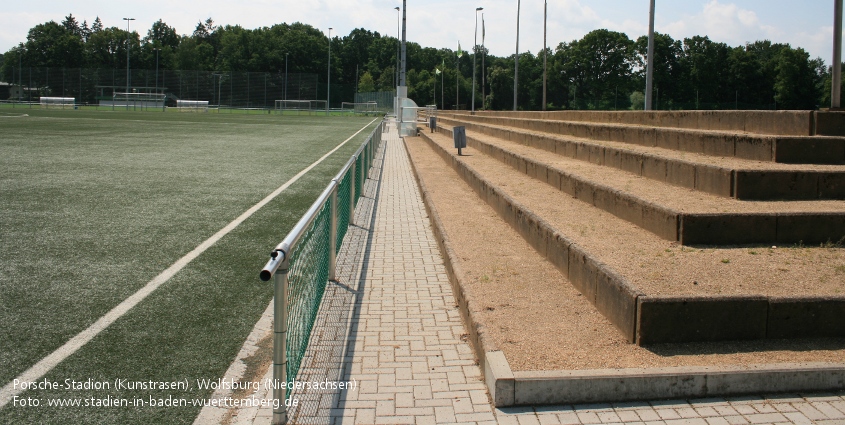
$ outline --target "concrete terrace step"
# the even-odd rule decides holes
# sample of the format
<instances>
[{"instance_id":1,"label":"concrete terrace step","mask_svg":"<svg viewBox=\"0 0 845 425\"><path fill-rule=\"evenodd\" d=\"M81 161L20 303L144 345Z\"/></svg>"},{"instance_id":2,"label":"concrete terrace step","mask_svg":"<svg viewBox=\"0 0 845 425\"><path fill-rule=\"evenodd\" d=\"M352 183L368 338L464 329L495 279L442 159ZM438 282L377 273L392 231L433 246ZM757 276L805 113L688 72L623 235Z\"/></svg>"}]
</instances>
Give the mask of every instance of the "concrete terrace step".
<instances>
[{"instance_id":1,"label":"concrete terrace step","mask_svg":"<svg viewBox=\"0 0 845 425\"><path fill-rule=\"evenodd\" d=\"M490 117L501 117L548 120L626 124L662 127L739 132L759 134L802 136L826 135L833 136L845 136L845 114L841 112L815 111L636 111L525 111L514 112L508 111L477 111L476 115Z\"/></svg>"},{"instance_id":2,"label":"concrete terrace step","mask_svg":"<svg viewBox=\"0 0 845 425\"><path fill-rule=\"evenodd\" d=\"M677 247L644 230L546 185L537 185L535 180L470 147L467 156L458 156L451 150L451 140L443 135L423 133L423 138L470 186L489 205L533 247L559 269L580 292L631 341L639 344L746 339L828 337L845 337L845 322L835 319L845 313L845 297L816 286L801 290L795 287L795 281L786 282L781 271L765 268L770 260L757 256L746 256L755 272L754 289L743 289L742 281L731 277L707 283L712 271L724 277L718 258L744 252L744 249L714 249L710 257L701 250L677 263L675 258L665 258L662 253ZM802 297L793 295L797 289Z\"/></svg>"},{"instance_id":3,"label":"concrete terrace step","mask_svg":"<svg viewBox=\"0 0 845 425\"><path fill-rule=\"evenodd\" d=\"M641 146L618 142L586 139L533 130L528 130L503 126L504 122L489 124L466 120L466 116L447 116L438 117L438 126L447 127L461 125L471 131L501 138L568 157L623 170L655 180L720 196L749 200L786 200L845 199L845 167L834 165L790 165L733 158L715 157L702 154L675 151L659 147Z\"/></svg>"},{"instance_id":4,"label":"concrete terrace step","mask_svg":"<svg viewBox=\"0 0 845 425\"><path fill-rule=\"evenodd\" d=\"M515 128L578 137L593 140L612 141L636 145L658 147L677 151L700 153L713 156L729 157L781 163L804 164L845 164L845 138L829 136L800 136L741 133L730 131L703 130L684 128L659 127L644 125L603 123L598 122L556 121L552 120L512 118L502 116L492 117L477 115L443 113L443 117L452 117L463 121L484 124L504 125Z\"/></svg>"},{"instance_id":5,"label":"concrete terrace step","mask_svg":"<svg viewBox=\"0 0 845 425\"><path fill-rule=\"evenodd\" d=\"M763 243L787 244L836 242L845 236L845 201L752 202L733 200L653 181L624 171L595 164L557 156L550 157L545 151L484 135L476 135L469 133L468 145L510 166L571 196L610 213L670 241L677 241L685 245L721 245ZM438 128L440 132L452 137L451 128Z\"/></svg>"}]
</instances>

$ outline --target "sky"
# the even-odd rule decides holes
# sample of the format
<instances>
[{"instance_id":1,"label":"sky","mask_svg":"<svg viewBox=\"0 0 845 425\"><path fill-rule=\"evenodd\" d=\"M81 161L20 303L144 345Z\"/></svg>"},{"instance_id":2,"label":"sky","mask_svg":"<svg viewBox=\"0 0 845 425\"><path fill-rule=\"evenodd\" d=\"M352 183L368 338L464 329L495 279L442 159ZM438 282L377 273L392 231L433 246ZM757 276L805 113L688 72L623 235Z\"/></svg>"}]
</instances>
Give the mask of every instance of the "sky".
<instances>
[{"instance_id":1,"label":"sky","mask_svg":"<svg viewBox=\"0 0 845 425\"><path fill-rule=\"evenodd\" d=\"M133 18L131 29L144 35L154 22L161 19L182 34L191 34L198 22L210 17L219 25L237 25L251 29L281 23L303 22L327 32L332 27L332 35L346 36L353 28L362 28L396 37L399 14L393 7L402 7L402 0L253 0L247 3L230 0L150 0L129 2L109 0L31 0L6 2L0 12L0 53L26 40L27 31L35 25L52 20L60 23L68 13L90 24L98 15L106 27L127 27L123 17ZM695 35L707 35L713 40L736 46L762 39L804 48L813 58L820 57L828 64L832 63L833 0L809 0L802 2L782 0L656 0L655 30L678 39ZM516 51L517 0L407 0L407 39L428 47L456 49L459 40L464 51L472 48L477 6L485 9L478 13L478 44L482 42L482 13L486 30L485 45L494 56L510 56ZM548 0L548 45L554 48L559 42L579 39L592 30L602 28L623 32L633 39L648 33L649 0ZM527 0L520 3L519 50L536 53L543 48L543 1Z\"/></svg>"}]
</instances>

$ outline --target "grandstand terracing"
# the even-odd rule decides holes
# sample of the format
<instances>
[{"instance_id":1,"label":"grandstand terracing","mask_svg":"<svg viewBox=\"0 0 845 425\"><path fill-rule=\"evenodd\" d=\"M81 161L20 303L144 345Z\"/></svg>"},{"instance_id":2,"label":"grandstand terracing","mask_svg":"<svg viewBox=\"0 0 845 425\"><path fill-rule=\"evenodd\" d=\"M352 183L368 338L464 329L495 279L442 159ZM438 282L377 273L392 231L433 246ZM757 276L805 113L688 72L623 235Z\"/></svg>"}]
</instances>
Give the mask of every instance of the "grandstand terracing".
<instances>
[{"instance_id":1,"label":"grandstand terracing","mask_svg":"<svg viewBox=\"0 0 845 425\"><path fill-rule=\"evenodd\" d=\"M515 371L537 371L720 366L741 368L792 362L821 362L841 368L833 374L842 386L845 343L845 203L845 114L808 112L500 112L458 113L439 112L437 133L422 130L423 138L406 140L455 281L480 359L490 364L488 352L502 352ZM466 126L468 148L458 157L451 135L454 126Z\"/></svg>"}]
</instances>

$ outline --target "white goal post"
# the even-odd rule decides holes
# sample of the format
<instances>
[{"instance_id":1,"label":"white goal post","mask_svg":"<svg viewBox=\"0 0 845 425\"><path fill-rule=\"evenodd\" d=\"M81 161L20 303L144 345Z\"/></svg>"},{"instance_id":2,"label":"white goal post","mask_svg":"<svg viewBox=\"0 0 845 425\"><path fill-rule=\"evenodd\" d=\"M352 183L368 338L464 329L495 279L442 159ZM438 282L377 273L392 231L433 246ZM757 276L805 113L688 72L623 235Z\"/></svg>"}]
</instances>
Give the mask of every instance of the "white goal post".
<instances>
[{"instance_id":1,"label":"white goal post","mask_svg":"<svg viewBox=\"0 0 845 425\"><path fill-rule=\"evenodd\" d=\"M140 109L163 109L165 104L166 95L158 93L125 93L117 92L113 94L112 101L112 107Z\"/></svg>"},{"instance_id":2,"label":"white goal post","mask_svg":"<svg viewBox=\"0 0 845 425\"><path fill-rule=\"evenodd\" d=\"M275 100L275 109L278 111L290 110L297 111L326 111L327 100Z\"/></svg>"},{"instance_id":3,"label":"white goal post","mask_svg":"<svg viewBox=\"0 0 845 425\"><path fill-rule=\"evenodd\" d=\"M198 112L208 112L209 101L191 100L180 100L175 101L177 102L177 108L179 111Z\"/></svg>"},{"instance_id":4,"label":"white goal post","mask_svg":"<svg viewBox=\"0 0 845 425\"><path fill-rule=\"evenodd\" d=\"M75 97L46 97L42 96L39 101L42 108L75 108Z\"/></svg>"},{"instance_id":5,"label":"white goal post","mask_svg":"<svg viewBox=\"0 0 845 425\"><path fill-rule=\"evenodd\" d=\"M373 102L342 102L341 108L343 112L362 113L362 114L373 113L378 112L378 106L377 102L371 101Z\"/></svg>"}]
</instances>

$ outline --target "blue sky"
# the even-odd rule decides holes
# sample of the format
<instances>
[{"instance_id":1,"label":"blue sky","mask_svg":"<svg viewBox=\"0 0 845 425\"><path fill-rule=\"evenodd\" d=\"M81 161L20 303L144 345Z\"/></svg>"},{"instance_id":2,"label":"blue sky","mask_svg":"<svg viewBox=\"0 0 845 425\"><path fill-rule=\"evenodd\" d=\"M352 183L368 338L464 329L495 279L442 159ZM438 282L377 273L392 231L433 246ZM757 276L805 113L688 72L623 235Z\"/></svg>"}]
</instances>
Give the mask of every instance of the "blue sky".
<instances>
[{"instance_id":1,"label":"blue sky","mask_svg":"<svg viewBox=\"0 0 845 425\"><path fill-rule=\"evenodd\" d=\"M59 22L69 13L90 24L98 15L106 26L126 27L122 17L133 17L132 28L144 35L154 21L161 19L182 34L190 34L198 21L211 17L219 24L238 24L249 29L284 22L305 22L326 31L333 26L332 35L347 35L352 28L362 27L385 34L396 35L397 12L392 8L403 5L401 0L253 0L247 3L228 0L150 0L132 2L96 0L33 0L6 2L0 12L0 53L25 40L28 29L37 24L51 20ZM782 0L657 0L656 30L677 39L694 35L708 35L712 39L734 46L762 39L799 46L830 64L832 56L833 0L812 0L801 2ZM408 39L426 46L456 48L459 39L464 50L472 45L475 7L482 7L486 24L486 45L495 56L507 56L515 51L517 0L408 0ZM647 33L648 0L549 0L548 40L551 45L580 38L593 29L606 28L627 33L632 39ZM524 0L521 7L520 51L540 51L543 44L543 2L539 0ZM480 18L478 40L481 44Z\"/></svg>"}]
</instances>

